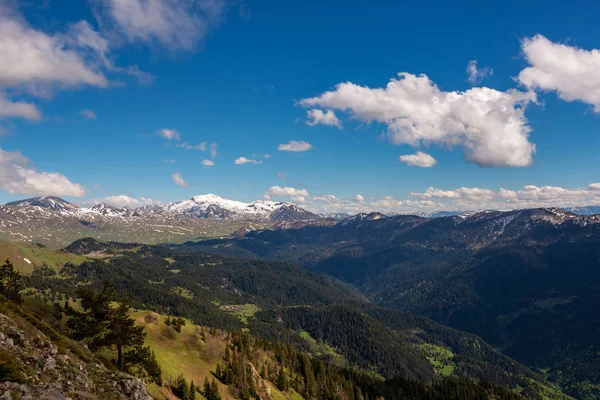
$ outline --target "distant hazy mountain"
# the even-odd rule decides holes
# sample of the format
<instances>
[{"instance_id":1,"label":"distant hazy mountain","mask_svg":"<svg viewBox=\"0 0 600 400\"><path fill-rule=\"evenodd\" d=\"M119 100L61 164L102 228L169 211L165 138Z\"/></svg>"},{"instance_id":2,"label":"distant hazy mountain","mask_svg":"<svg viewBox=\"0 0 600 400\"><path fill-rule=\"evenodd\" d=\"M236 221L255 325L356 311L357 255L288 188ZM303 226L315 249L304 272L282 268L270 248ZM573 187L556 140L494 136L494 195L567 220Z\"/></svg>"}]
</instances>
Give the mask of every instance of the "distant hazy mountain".
<instances>
[{"instance_id":1,"label":"distant hazy mountain","mask_svg":"<svg viewBox=\"0 0 600 400\"><path fill-rule=\"evenodd\" d=\"M338 220L342 220L347 218L351 216L352 215L344 212L331 212L329 213L322 213L318 215L322 217L326 218Z\"/></svg>"},{"instance_id":2,"label":"distant hazy mountain","mask_svg":"<svg viewBox=\"0 0 600 400\"><path fill-rule=\"evenodd\" d=\"M600 214L600 205L596 205L594 206L572 207L563 207L563 209L578 215L591 215Z\"/></svg>"}]
</instances>

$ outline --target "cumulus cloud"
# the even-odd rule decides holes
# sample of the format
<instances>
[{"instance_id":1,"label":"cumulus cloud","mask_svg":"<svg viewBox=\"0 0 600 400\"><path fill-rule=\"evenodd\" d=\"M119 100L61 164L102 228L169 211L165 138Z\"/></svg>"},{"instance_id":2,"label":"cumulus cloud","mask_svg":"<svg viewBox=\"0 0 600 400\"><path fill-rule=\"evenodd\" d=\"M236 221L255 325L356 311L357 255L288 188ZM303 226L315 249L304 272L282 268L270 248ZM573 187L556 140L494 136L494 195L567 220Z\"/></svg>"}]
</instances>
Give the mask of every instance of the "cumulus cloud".
<instances>
[{"instance_id":1,"label":"cumulus cloud","mask_svg":"<svg viewBox=\"0 0 600 400\"><path fill-rule=\"evenodd\" d=\"M339 201L338 200L338 199L335 195L329 194L323 194L325 195L313 196L312 195L311 200L316 201L321 201L330 203Z\"/></svg>"},{"instance_id":2,"label":"cumulus cloud","mask_svg":"<svg viewBox=\"0 0 600 400\"><path fill-rule=\"evenodd\" d=\"M210 154L213 159L216 158L217 154L217 143L214 142L210 144Z\"/></svg>"},{"instance_id":3,"label":"cumulus cloud","mask_svg":"<svg viewBox=\"0 0 600 400\"><path fill-rule=\"evenodd\" d=\"M160 204L160 201L155 200L148 198L143 197L137 198L130 197L126 195L114 195L98 200L94 200L94 203L104 203L112 205L118 207L123 208L134 209L141 206L146 205L155 205Z\"/></svg>"},{"instance_id":4,"label":"cumulus cloud","mask_svg":"<svg viewBox=\"0 0 600 400\"><path fill-rule=\"evenodd\" d=\"M552 42L542 35L537 35L531 38L524 39L521 45L523 53L530 66L521 71L518 76L518 81L529 89L539 89L545 91L555 91L561 99L568 101L574 101L578 100L593 106L595 112L600 112L600 49L586 50L573 46Z\"/></svg>"},{"instance_id":5,"label":"cumulus cloud","mask_svg":"<svg viewBox=\"0 0 600 400\"><path fill-rule=\"evenodd\" d=\"M339 110L350 113L351 117L367 123L378 122L387 125L387 136L392 143L416 146L432 143L447 147L459 146L463 148L467 160L483 167L523 167L531 164L536 145L529 142L530 127L524 113L524 109L528 103L537 101L535 93L510 90L505 92L483 87L476 87L463 92L444 92L424 74L418 76L405 72L399 74L399 78L391 80L385 88L371 88L348 82L338 84L333 91L326 92L316 97L301 100L300 104L306 107L321 107Z\"/></svg>"},{"instance_id":6,"label":"cumulus cloud","mask_svg":"<svg viewBox=\"0 0 600 400\"><path fill-rule=\"evenodd\" d=\"M179 172L176 172L172 174L172 178L175 184L179 185L177 186L187 187L188 185L187 183Z\"/></svg>"},{"instance_id":7,"label":"cumulus cloud","mask_svg":"<svg viewBox=\"0 0 600 400\"><path fill-rule=\"evenodd\" d=\"M90 120L96 120L97 118L97 116L93 110L87 109L85 109L80 112L80 113L83 118Z\"/></svg>"},{"instance_id":8,"label":"cumulus cloud","mask_svg":"<svg viewBox=\"0 0 600 400\"><path fill-rule=\"evenodd\" d=\"M201 40L205 37L210 27L218 23L224 12L226 4L224 0L107 0L101 8L102 16L112 22L117 30L130 42L142 42L148 44L159 44L171 50L193 51Z\"/></svg>"},{"instance_id":9,"label":"cumulus cloud","mask_svg":"<svg viewBox=\"0 0 600 400\"><path fill-rule=\"evenodd\" d=\"M54 172L47 172L39 171L32 167L30 160L19 152L10 152L0 149L0 189L12 194L30 195L39 196L65 196L80 197L85 194L85 190L83 186L72 182L62 174Z\"/></svg>"},{"instance_id":10,"label":"cumulus cloud","mask_svg":"<svg viewBox=\"0 0 600 400\"><path fill-rule=\"evenodd\" d=\"M313 146L309 143L305 141L298 141L292 140L285 144L281 144L278 146L278 150L280 151L299 152L304 152L309 150L313 148Z\"/></svg>"},{"instance_id":11,"label":"cumulus cloud","mask_svg":"<svg viewBox=\"0 0 600 400\"><path fill-rule=\"evenodd\" d=\"M362 212L374 212L407 214L423 212L440 211L471 211L488 209L505 210L546 207L562 207L596 205L600 204L600 183L592 183L586 188L564 188L552 186L540 186L528 185L516 190L502 188L495 190L486 188L470 187L462 187L455 189L447 190L431 187L423 192L412 192L405 198L393 196L369 197L368 201L364 196L358 195L351 199L340 198L332 195L305 196L304 207L314 212L322 213L333 212L345 212L351 214Z\"/></svg>"},{"instance_id":12,"label":"cumulus cloud","mask_svg":"<svg viewBox=\"0 0 600 400\"><path fill-rule=\"evenodd\" d=\"M158 129L157 134L158 134L166 139L171 140L180 140L180 136L179 132L173 129L164 128L159 130Z\"/></svg>"},{"instance_id":13,"label":"cumulus cloud","mask_svg":"<svg viewBox=\"0 0 600 400\"><path fill-rule=\"evenodd\" d=\"M250 163L251 164L261 164L263 160L249 159L243 156L238 158L234 161L234 164L238 165Z\"/></svg>"},{"instance_id":14,"label":"cumulus cloud","mask_svg":"<svg viewBox=\"0 0 600 400\"><path fill-rule=\"evenodd\" d=\"M9 118L13 118L15 117L30 120L36 121L41 119L41 113L36 105L30 103L24 102L13 102L7 99L4 94L0 93L0 119Z\"/></svg>"},{"instance_id":15,"label":"cumulus cloud","mask_svg":"<svg viewBox=\"0 0 600 400\"><path fill-rule=\"evenodd\" d=\"M307 117L310 119L306 122L310 126L314 126L318 124L337 127L339 129L343 128L341 123L334 111L328 110L324 111L320 109L312 109L307 111Z\"/></svg>"},{"instance_id":16,"label":"cumulus cloud","mask_svg":"<svg viewBox=\"0 0 600 400\"><path fill-rule=\"evenodd\" d=\"M471 60L468 65L466 69L468 76L467 82L473 85L480 83L483 79L489 76L493 76L493 70L486 66L479 69L477 60Z\"/></svg>"},{"instance_id":17,"label":"cumulus cloud","mask_svg":"<svg viewBox=\"0 0 600 400\"><path fill-rule=\"evenodd\" d=\"M11 97L26 94L38 97L51 98L57 90L75 89L85 86L91 86L99 88L110 87L111 81L107 74L122 74L135 76L141 82L151 82L153 78L150 74L145 73L136 66L118 67L114 61L114 57L110 43L85 20L66 25L65 30L47 33L30 25L11 2L3 2L0 7L0 118L17 117L33 120L40 120L41 114L33 104L7 99L8 92Z\"/></svg>"},{"instance_id":18,"label":"cumulus cloud","mask_svg":"<svg viewBox=\"0 0 600 400\"><path fill-rule=\"evenodd\" d=\"M399 156L399 160L409 166L415 166L423 168L427 168L432 167L437 163L436 159L429 154L419 151L414 154L408 155Z\"/></svg>"},{"instance_id":19,"label":"cumulus cloud","mask_svg":"<svg viewBox=\"0 0 600 400\"><path fill-rule=\"evenodd\" d=\"M546 207L582 206L600 203L600 191L595 189L595 184L590 184L588 188L575 188L569 189L552 186L542 186L528 185L518 190L511 190L502 188L498 190L494 190L483 188L469 188L463 187L452 190L442 190L432 187L421 193L411 193L410 196L414 199L436 200L444 202L449 208L464 209L512 209Z\"/></svg>"},{"instance_id":20,"label":"cumulus cloud","mask_svg":"<svg viewBox=\"0 0 600 400\"><path fill-rule=\"evenodd\" d=\"M85 45L64 34L49 35L30 26L21 18L2 12L0 18L0 52L3 60L0 64L0 86L20 88L36 95L46 95L54 88L70 88L82 85L88 85L100 87L107 87L109 82L105 75L92 63L86 62L84 51Z\"/></svg>"},{"instance_id":21,"label":"cumulus cloud","mask_svg":"<svg viewBox=\"0 0 600 400\"><path fill-rule=\"evenodd\" d=\"M307 197L310 195L306 189L297 189L292 187L288 187L272 186L265 194L265 198L278 197Z\"/></svg>"},{"instance_id":22,"label":"cumulus cloud","mask_svg":"<svg viewBox=\"0 0 600 400\"><path fill-rule=\"evenodd\" d=\"M327 195L311 196L305 199L304 207L314 212L321 213L343 212L351 214L355 214L361 212L403 213L413 213L423 211L430 211L442 206L430 200L419 200L413 199L405 200L392 196L384 196L377 198L371 198L367 201L364 196L358 194L351 199L340 198L333 195Z\"/></svg>"},{"instance_id":23,"label":"cumulus cloud","mask_svg":"<svg viewBox=\"0 0 600 400\"><path fill-rule=\"evenodd\" d=\"M206 167L210 167L215 165L214 161L205 159L201 161L201 164Z\"/></svg>"}]
</instances>

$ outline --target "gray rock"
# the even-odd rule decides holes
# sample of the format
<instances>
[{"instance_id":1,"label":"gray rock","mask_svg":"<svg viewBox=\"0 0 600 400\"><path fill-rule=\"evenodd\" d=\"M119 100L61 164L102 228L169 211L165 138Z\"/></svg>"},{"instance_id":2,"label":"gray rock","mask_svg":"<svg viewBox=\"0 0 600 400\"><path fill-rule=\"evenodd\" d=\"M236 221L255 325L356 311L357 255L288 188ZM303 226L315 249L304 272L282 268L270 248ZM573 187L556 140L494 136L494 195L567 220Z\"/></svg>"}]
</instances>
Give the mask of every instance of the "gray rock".
<instances>
[{"instance_id":1,"label":"gray rock","mask_svg":"<svg viewBox=\"0 0 600 400\"><path fill-rule=\"evenodd\" d=\"M43 395L42 399L45 400L67 400L67 399L58 388L51 388Z\"/></svg>"},{"instance_id":2,"label":"gray rock","mask_svg":"<svg viewBox=\"0 0 600 400\"><path fill-rule=\"evenodd\" d=\"M45 362L44 365L43 369L44 371L53 370L56 368L56 362L53 357L48 357Z\"/></svg>"}]
</instances>

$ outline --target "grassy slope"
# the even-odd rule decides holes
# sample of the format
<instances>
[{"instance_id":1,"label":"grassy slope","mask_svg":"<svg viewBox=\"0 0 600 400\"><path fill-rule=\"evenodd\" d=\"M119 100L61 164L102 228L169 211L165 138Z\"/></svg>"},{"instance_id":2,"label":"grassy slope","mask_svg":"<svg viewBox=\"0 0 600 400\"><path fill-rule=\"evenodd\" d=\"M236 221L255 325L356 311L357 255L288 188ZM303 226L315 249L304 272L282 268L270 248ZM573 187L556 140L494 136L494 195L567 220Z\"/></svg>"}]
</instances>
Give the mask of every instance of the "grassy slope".
<instances>
[{"instance_id":1,"label":"grassy slope","mask_svg":"<svg viewBox=\"0 0 600 400\"><path fill-rule=\"evenodd\" d=\"M87 257L48 249L29 244L19 243L0 242L0 260L3 261L8 258L12 261L16 269L22 273L32 273L34 265L41 265L45 263L50 267L56 270L60 270L65 263L70 262L76 265L83 263Z\"/></svg>"},{"instance_id":2,"label":"grassy slope","mask_svg":"<svg viewBox=\"0 0 600 400\"><path fill-rule=\"evenodd\" d=\"M163 372L163 379L166 383L170 377L174 378L181 374L189 381L193 380L196 385L201 386L207 377L211 382L218 363L223 357L225 350L225 335L219 332L216 336L209 335L208 328L205 329L205 343L198 339L198 333L201 328L186 319L186 324L173 340L164 336L163 332L167 327L165 323L166 316L152 312L144 311L138 311L131 314L137 323L146 326L146 343L154 352ZM270 383L271 398L275 400L302 400L301 396L292 390L288 393L283 393ZM155 385L150 387L151 393L170 399L172 395L166 390ZM217 381L219 385L221 395L224 400L234 399L226 386Z\"/></svg>"}]
</instances>

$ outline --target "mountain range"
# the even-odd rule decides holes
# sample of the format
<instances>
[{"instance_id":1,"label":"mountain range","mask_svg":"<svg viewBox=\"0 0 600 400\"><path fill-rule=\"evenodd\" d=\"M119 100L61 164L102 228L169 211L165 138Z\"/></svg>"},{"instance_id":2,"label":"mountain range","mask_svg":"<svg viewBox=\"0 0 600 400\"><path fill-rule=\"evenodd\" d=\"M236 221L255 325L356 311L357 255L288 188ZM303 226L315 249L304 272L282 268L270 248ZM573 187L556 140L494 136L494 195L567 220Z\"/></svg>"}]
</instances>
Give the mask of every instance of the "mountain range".
<instances>
[{"instance_id":1,"label":"mountain range","mask_svg":"<svg viewBox=\"0 0 600 400\"><path fill-rule=\"evenodd\" d=\"M19 242L36 242L55 248L62 247L81 237L93 237L100 240L123 241L134 241L146 243L183 243L190 240L245 234L269 228L274 230L303 228L309 226L331 226L337 223L344 225L358 221L393 218L403 216L378 213L361 213L354 215L339 213L317 214L291 203L260 200L248 203L226 199L213 194L195 196L186 200L158 205L145 205L134 209L122 208L103 203L83 207L53 196L31 198L12 202L0 207L0 239ZM463 218L476 212L467 213L456 211L417 212L416 216L426 219L449 217ZM573 214L590 215L600 210L598 206L572 208Z\"/></svg>"},{"instance_id":2,"label":"mountain range","mask_svg":"<svg viewBox=\"0 0 600 400\"><path fill-rule=\"evenodd\" d=\"M215 195L209 194L192 197L186 200L159 205L146 205L135 209L121 208L102 203L87 207L81 207L57 197L37 197L8 203L0 208L0 237L12 241L38 242L51 247L62 247L79 238L91 236L101 240L129 241L133 240L146 243L180 243L188 240L231 235L235 231L243 227L249 231L269 227L279 223L321 220L320 216L287 202L260 201L245 203L225 199Z\"/></svg>"}]
</instances>

